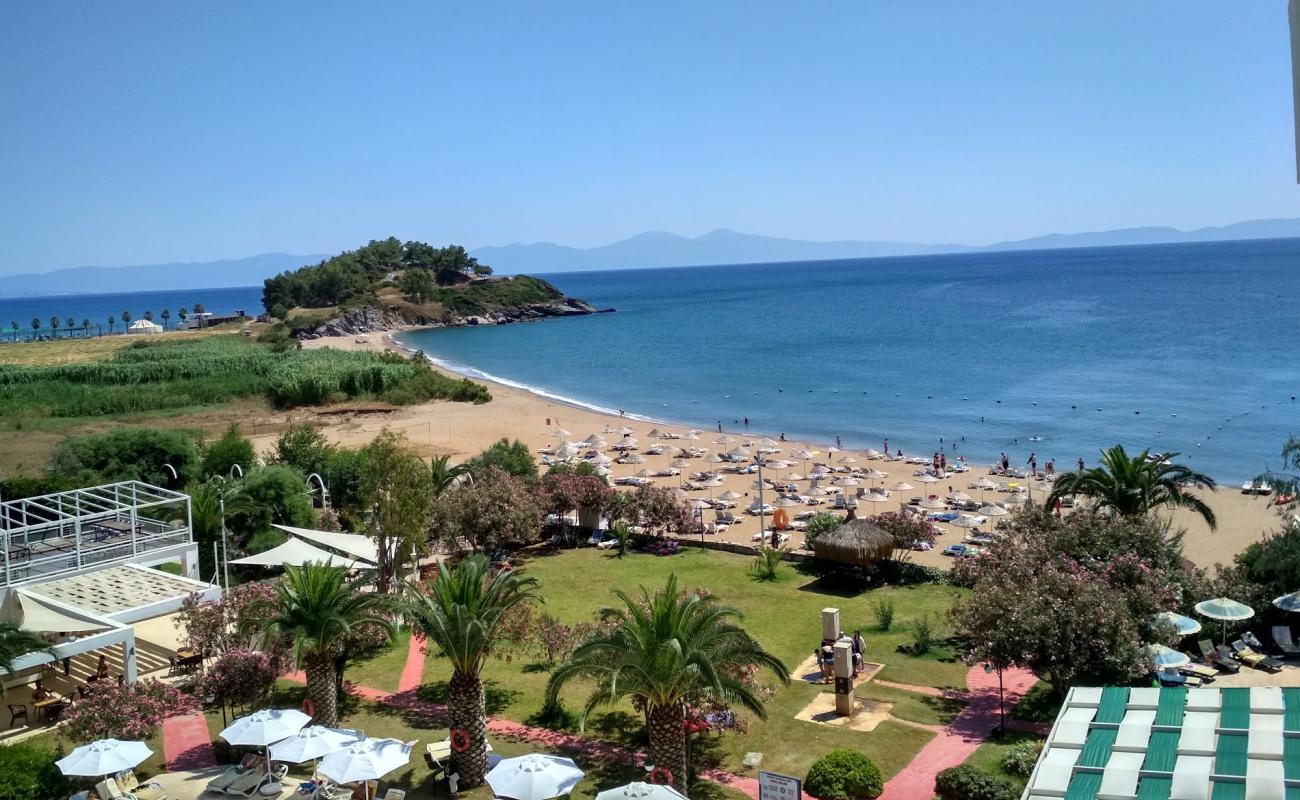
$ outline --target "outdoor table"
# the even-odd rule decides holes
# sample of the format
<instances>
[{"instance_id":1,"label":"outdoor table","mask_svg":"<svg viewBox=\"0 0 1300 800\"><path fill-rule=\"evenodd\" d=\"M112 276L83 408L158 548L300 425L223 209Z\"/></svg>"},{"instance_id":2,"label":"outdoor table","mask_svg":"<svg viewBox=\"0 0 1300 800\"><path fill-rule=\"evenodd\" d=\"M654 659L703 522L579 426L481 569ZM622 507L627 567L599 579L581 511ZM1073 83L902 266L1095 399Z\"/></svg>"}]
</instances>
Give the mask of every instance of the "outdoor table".
<instances>
[{"instance_id":1,"label":"outdoor table","mask_svg":"<svg viewBox=\"0 0 1300 800\"><path fill-rule=\"evenodd\" d=\"M178 666L185 668L197 668L202 669L203 663L203 657L202 653L194 650L186 649L181 649L176 652L176 656L178 661Z\"/></svg>"},{"instance_id":2,"label":"outdoor table","mask_svg":"<svg viewBox=\"0 0 1300 800\"><path fill-rule=\"evenodd\" d=\"M69 700L53 692L50 697L45 700L33 702L33 706L37 713L37 718L46 718L51 709L60 709L68 704Z\"/></svg>"},{"instance_id":3,"label":"outdoor table","mask_svg":"<svg viewBox=\"0 0 1300 800\"><path fill-rule=\"evenodd\" d=\"M93 528L96 534L94 538L98 541L132 532L132 526L128 523L115 520L107 520L94 523Z\"/></svg>"}]
</instances>

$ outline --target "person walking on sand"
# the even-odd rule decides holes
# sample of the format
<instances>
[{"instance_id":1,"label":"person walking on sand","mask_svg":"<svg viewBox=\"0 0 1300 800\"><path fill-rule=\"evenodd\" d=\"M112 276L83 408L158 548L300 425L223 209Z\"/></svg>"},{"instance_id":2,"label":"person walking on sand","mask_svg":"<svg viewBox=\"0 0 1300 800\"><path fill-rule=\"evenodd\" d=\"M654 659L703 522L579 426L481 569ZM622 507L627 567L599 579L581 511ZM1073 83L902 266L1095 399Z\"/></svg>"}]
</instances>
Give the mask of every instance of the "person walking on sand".
<instances>
[{"instance_id":1,"label":"person walking on sand","mask_svg":"<svg viewBox=\"0 0 1300 800\"><path fill-rule=\"evenodd\" d=\"M836 445L837 449L842 449L842 444L840 436L836 435Z\"/></svg>"},{"instance_id":2,"label":"person walking on sand","mask_svg":"<svg viewBox=\"0 0 1300 800\"><path fill-rule=\"evenodd\" d=\"M1037 466L1036 453L1032 451L1027 463L1030 467L1031 476L1037 475Z\"/></svg>"},{"instance_id":3,"label":"person walking on sand","mask_svg":"<svg viewBox=\"0 0 1300 800\"><path fill-rule=\"evenodd\" d=\"M890 455L889 454L889 441L887 437L883 440L883 451L886 456Z\"/></svg>"},{"instance_id":4,"label":"person walking on sand","mask_svg":"<svg viewBox=\"0 0 1300 800\"><path fill-rule=\"evenodd\" d=\"M1050 478L1055 476L1055 466L1054 459L1049 459L1045 466L1046 475Z\"/></svg>"},{"instance_id":5,"label":"person walking on sand","mask_svg":"<svg viewBox=\"0 0 1300 800\"><path fill-rule=\"evenodd\" d=\"M1085 468L1085 463L1083 458L1079 457L1077 461L1077 467L1079 472L1083 472Z\"/></svg>"},{"instance_id":6,"label":"person walking on sand","mask_svg":"<svg viewBox=\"0 0 1300 800\"><path fill-rule=\"evenodd\" d=\"M717 430L720 434L722 431L722 427L720 419L718 420L717 421Z\"/></svg>"}]
</instances>

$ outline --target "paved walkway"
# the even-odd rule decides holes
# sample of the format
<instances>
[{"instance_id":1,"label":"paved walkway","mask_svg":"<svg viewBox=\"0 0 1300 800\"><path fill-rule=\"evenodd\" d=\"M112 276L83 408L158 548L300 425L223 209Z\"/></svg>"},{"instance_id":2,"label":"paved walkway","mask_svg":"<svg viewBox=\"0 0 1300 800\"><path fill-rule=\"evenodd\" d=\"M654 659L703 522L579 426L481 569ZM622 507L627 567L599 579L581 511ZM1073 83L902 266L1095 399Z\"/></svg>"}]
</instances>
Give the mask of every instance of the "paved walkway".
<instances>
[{"instance_id":1,"label":"paved walkway","mask_svg":"<svg viewBox=\"0 0 1300 800\"><path fill-rule=\"evenodd\" d=\"M413 690L421 684L426 658L425 639L417 633L413 632L409 638L407 657L399 681L399 692Z\"/></svg>"},{"instance_id":2,"label":"paved walkway","mask_svg":"<svg viewBox=\"0 0 1300 800\"><path fill-rule=\"evenodd\" d=\"M933 797L935 778L940 771L960 764L984 742L999 720L998 675L985 673L982 666L976 665L967 672L966 682L971 694L967 707L916 755L911 762L887 782L880 800L915 800ZM1016 669L1003 672L1005 706L1010 709L1037 680L1029 671Z\"/></svg>"},{"instance_id":3,"label":"paved walkway","mask_svg":"<svg viewBox=\"0 0 1300 800\"><path fill-rule=\"evenodd\" d=\"M168 770L195 770L216 766L215 752L212 745L206 719L200 711L188 715L172 717L163 721L162 730L164 755Z\"/></svg>"}]
</instances>

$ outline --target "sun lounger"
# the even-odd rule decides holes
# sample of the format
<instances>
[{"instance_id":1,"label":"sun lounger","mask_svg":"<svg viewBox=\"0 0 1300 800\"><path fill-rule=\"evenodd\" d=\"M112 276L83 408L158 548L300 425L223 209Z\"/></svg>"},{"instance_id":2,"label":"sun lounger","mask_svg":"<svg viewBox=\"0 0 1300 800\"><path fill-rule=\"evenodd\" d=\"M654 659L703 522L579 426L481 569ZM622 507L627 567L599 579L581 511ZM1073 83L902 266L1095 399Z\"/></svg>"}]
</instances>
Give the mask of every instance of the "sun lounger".
<instances>
[{"instance_id":1,"label":"sun lounger","mask_svg":"<svg viewBox=\"0 0 1300 800\"><path fill-rule=\"evenodd\" d=\"M618 543L617 539L612 537L604 539L596 544L597 549L606 550L616 547Z\"/></svg>"},{"instance_id":2,"label":"sun lounger","mask_svg":"<svg viewBox=\"0 0 1300 800\"><path fill-rule=\"evenodd\" d=\"M452 751L450 738L437 742L431 742L426 747L426 754L432 765L440 769L445 769L449 761ZM490 754L494 752L490 742L486 742L486 751Z\"/></svg>"},{"instance_id":3,"label":"sun lounger","mask_svg":"<svg viewBox=\"0 0 1300 800\"><path fill-rule=\"evenodd\" d=\"M739 520L732 511L728 510L716 512L715 517L715 523L718 525L723 525L725 526L738 524Z\"/></svg>"},{"instance_id":4,"label":"sun lounger","mask_svg":"<svg viewBox=\"0 0 1300 800\"><path fill-rule=\"evenodd\" d=\"M222 790L223 793L236 796L249 797L256 793L261 787L270 780L271 776L264 768L256 768L247 772L240 776Z\"/></svg>"},{"instance_id":5,"label":"sun lounger","mask_svg":"<svg viewBox=\"0 0 1300 800\"><path fill-rule=\"evenodd\" d=\"M1273 673L1280 672L1283 665L1280 660L1256 651L1240 639L1233 642L1233 648L1239 660L1254 668Z\"/></svg>"},{"instance_id":6,"label":"sun lounger","mask_svg":"<svg viewBox=\"0 0 1300 800\"><path fill-rule=\"evenodd\" d=\"M247 754L239 764L231 766L208 782L207 790L217 792L224 792L225 788L250 771L259 767L262 762L255 754Z\"/></svg>"},{"instance_id":7,"label":"sun lounger","mask_svg":"<svg viewBox=\"0 0 1300 800\"><path fill-rule=\"evenodd\" d=\"M124 792L113 778L108 778L96 784L96 791L101 800L136 800L135 796L129 793Z\"/></svg>"},{"instance_id":8,"label":"sun lounger","mask_svg":"<svg viewBox=\"0 0 1300 800\"><path fill-rule=\"evenodd\" d=\"M1199 677L1192 675L1185 675L1173 668L1166 668L1161 670L1157 674L1157 678L1161 685L1170 687L1177 686L1198 687L1202 685L1202 681Z\"/></svg>"},{"instance_id":9,"label":"sun lounger","mask_svg":"<svg viewBox=\"0 0 1300 800\"><path fill-rule=\"evenodd\" d=\"M1186 675L1191 675L1200 679L1204 683L1208 683L1213 681L1218 673L1214 668L1203 664L1194 663L1190 663L1179 667L1179 671Z\"/></svg>"},{"instance_id":10,"label":"sun lounger","mask_svg":"<svg viewBox=\"0 0 1300 800\"><path fill-rule=\"evenodd\" d=\"M1272 629L1272 634L1275 644L1284 656L1300 656L1300 648L1295 643L1292 637L1291 631L1288 626L1274 626Z\"/></svg>"},{"instance_id":11,"label":"sun lounger","mask_svg":"<svg viewBox=\"0 0 1300 800\"><path fill-rule=\"evenodd\" d=\"M139 800L167 800L167 796L158 784L141 784L136 777L133 770L129 769L122 773L119 779L119 787L125 792L135 796Z\"/></svg>"},{"instance_id":12,"label":"sun lounger","mask_svg":"<svg viewBox=\"0 0 1300 800\"><path fill-rule=\"evenodd\" d=\"M1198 645L1204 661L1222 672L1229 673L1237 673L1242 665L1232 656L1231 651L1226 648L1215 649L1210 640L1198 640Z\"/></svg>"},{"instance_id":13,"label":"sun lounger","mask_svg":"<svg viewBox=\"0 0 1300 800\"><path fill-rule=\"evenodd\" d=\"M588 545L595 546L599 546L605 537L603 531L595 530L591 535L587 542Z\"/></svg>"}]
</instances>

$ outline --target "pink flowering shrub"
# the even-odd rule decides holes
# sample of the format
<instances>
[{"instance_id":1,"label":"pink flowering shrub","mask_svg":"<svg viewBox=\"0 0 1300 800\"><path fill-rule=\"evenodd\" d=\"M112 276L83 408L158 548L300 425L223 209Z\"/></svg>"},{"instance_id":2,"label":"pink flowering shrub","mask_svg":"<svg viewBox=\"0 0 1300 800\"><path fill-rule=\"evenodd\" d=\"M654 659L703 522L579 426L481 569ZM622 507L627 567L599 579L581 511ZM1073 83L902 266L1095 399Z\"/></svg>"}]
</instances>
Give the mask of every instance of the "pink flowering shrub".
<instances>
[{"instance_id":1,"label":"pink flowering shrub","mask_svg":"<svg viewBox=\"0 0 1300 800\"><path fill-rule=\"evenodd\" d=\"M232 587L224 592L221 600L214 602L202 602L196 593L185 600L176 618L176 626L182 630L186 647L202 652L225 652L232 649L260 646L264 649L268 643L261 642L259 621L268 618L273 610L276 596L274 587L270 582L260 581Z\"/></svg>"},{"instance_id":2,"label":"pink flowering shrub","mask_svg":"<svg viewBox=\"0 0 1300 800\"><path fill-rule=\"evenodd\" d=\"M194 697L179 689L156 680L144 680L135 684L119 685L107 682L91 691L87 697L75 701L64 714L66 735L74 741L82 743L108 738L127 740L142 740L151 737L166 718L198 711L198 704Z\"/></svg>"},{"instance_id":3,"label":"pink flowering shrub","mask_svg":"<svg viewBox=\"0 0 1300 800\"><path fill-rule=\"evenodd\" d=\"M284 658L275 654L243 648L236 648L225 652L209 665L200 682L200 687L204 696L210 696L222 705L250 705L265 697L278 677L285 671L287 664Z\"/></svg>"},{"instance_id":4,"label":"pink flowering shrub","mask_svg":"<svg viewBox=\"0 0 1300 800\"><path fill-rule=\"evenodd\" d=\"M894 543L891 559L899 563L907 561L912 552L924 544L934 545L936 537L934 526L925 518L913 515L906 515L896 512L888 512L867 518L871 523L893 537Z\"/></svg>"}]
</instances>

